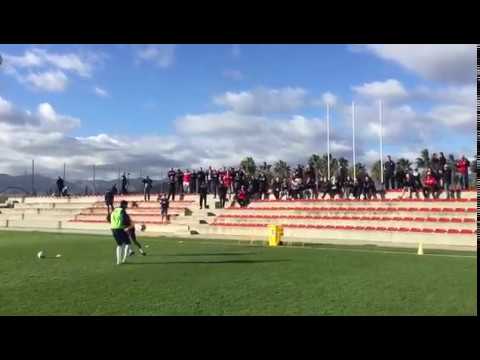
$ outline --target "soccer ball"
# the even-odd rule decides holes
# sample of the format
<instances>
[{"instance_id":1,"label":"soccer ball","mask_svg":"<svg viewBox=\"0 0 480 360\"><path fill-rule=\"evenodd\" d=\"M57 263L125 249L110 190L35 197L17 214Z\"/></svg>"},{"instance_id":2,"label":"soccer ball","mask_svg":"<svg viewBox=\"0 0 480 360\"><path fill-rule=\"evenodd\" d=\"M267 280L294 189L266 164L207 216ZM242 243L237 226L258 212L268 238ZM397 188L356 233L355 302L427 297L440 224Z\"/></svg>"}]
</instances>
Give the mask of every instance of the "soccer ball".
<instances>
[{"instance_id":1,"label":"soccer ball","mask_svg":"<svg viewBox=\"0 0 480 360\"><path fill-rule=\"evenodd\" d=\"M37 254L37 256L40 260L41 259L45 257L44 255L44 252L43 251L39 251Z\"/></svg>"}]
</instances>

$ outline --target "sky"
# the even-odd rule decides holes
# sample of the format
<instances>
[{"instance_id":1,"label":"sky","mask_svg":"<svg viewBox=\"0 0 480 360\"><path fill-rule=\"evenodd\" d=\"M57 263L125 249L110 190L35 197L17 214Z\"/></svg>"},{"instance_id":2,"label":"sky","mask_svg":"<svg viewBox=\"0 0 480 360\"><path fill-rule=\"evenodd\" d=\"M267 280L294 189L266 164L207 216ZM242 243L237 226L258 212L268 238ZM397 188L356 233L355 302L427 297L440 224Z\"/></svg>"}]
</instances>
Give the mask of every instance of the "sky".
<instances>
[{"instance_id":1,"label":"sky","mask_svg":"<svg viewBox=\"0 0 480 360\"><path fill-rule=\"evenodd\" d=\"M379 159L379 100L383 102L383 155L414 160L423 148L473 158L476 152L476 46L465 44L284 45L236 44L212 45L165 44L137 45L0 45L0 173L19 175L30 172L31 161L35 159L36 172L50 176L62 175L65 162L68 178L91 179L94 164L97 178L116 178L119 169L138 175L161 176L170 167L193 168L213 166L237 166L244 157L251 156L259 163L284 160L292 164L303 163L313 154L327 152L326 107L330 106L330 147L333 156L352 159L352 102L355 102L355 148L357 161L370 165Z\"/></svg>"}]
</instances>

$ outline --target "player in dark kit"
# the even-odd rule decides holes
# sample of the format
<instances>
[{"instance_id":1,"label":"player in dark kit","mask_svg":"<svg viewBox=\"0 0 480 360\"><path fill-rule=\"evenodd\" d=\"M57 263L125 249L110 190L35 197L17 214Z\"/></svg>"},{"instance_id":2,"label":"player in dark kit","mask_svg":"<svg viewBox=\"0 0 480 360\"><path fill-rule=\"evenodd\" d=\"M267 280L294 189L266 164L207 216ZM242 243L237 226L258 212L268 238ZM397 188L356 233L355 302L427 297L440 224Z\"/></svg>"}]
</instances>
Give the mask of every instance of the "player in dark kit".
<instances>
[{"instance_id":1,"label":"player in dark kit","mask_svg":"<svg viewBox=\"0 0 480 360\"><path fill-rule=\"evenodd\" d=\"M144 256L146 256L146 252L143 249L141 245L137 240L135 230L135 224L131 219L129 215L125 213L125 225L127 226L126 231L129 238L137 247L138 248L140 253ZM130 251L129 256L131 256L135 254L134 250L133 252L133 247L130 247Z\"/></svg>"},{"instance_id":2,"label":"player in dark kit","mask_svg":"<svg viewBox=\"0 0 480 360\"><path fill-rule=\"evenodd\" d=\"M110 213L114 211L114 206L113 208L114 200L114 194L112 190L112 189L105 193L105 203L107 207L107 212L109 216L110 214Z\"/></svg>"}]
</instances>

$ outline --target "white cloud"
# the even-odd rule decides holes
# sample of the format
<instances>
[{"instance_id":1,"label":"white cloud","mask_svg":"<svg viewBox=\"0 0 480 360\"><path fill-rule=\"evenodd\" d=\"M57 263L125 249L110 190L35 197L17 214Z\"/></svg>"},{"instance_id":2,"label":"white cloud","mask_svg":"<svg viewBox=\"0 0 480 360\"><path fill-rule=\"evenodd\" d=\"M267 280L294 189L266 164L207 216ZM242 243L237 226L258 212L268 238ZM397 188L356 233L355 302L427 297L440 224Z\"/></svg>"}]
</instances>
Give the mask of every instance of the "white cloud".
<instances>
[{"instance_id":1,"label":"white cloud","mask_svg":"<svg viewBox=\"0 0 480 360\"><path fill-rule=\"evenodd\" d=\"M434 119L450 127L462 127L473 130L476 124L475 121L475 108L468 107L459 105L439 105L441 106L436 106L430 111L429 115Z\"/></svg>"},{"instance_id":2,"label":"white cloud","mask_svg":"<svg viewBox=\"0 0 480 360\"><path fill-rule=\"evenodd\" d=\"M137 60L140 62L152 62L157 66L163 68L167 68L173 65L175 58L175 45L149 45L138 51L137 52Z\"/></svg>"},{"instance_id":3,"label":"white cloud","mask_svg":"<svg viewBox=\"0 0 480 360\"><path fill-rule=\"evenodd\" d=\"M383 59L395 62L405 68L418 74L426 79L450 83L474 83L476 79L476 46L473 44L390 44L384 45L376 44L374 45L366 45L366 49Z\"/></svg>"},{"instance_id":4,"label":"white cloud","mask_svg":"<svg viewBox=\"0 0 480 360\"><path fill-rule=\"evenodd\" d=\"M102 97L109 97L109 93L104 89L97 86L95 88L94 86L94 91L97 96Z\"/></svg>"},{"instance_id":5,"label":"white cloud","mask_svg":"<svg viewBox=\"0 0 480 360\"><path fill-rule=\"evenodd\" d=\"M35 88L51 92L60 92L65 90L68 83L68 79L66 75L61 71L47 71L42 73L31 73L22 79L23 82L27 83Z\"/></svg>"},{"instance_id":6,"label":"white cloud","mask_svg":"<svg viewBox=\"0 0 480 360\"><path fill-rule=\"evenodd\" d=\"M289 112L304 106L307 93L304 89L287 87L279 89L270 89L260 88L253 91L245 91L237 93L232 92L228 92L222 95L214 97L214 103L231 109L238 113L245 114L257 114L281 112Z\"/></svg>"},{"instance_id":7,"label":"white cloud","mask_svg":"<svg viewBox=\"0 0 480 360\"><path fill-rule=\"evenodd\" d=\"M382 82L378 81L367 83L360 86L353 86L352 89L358 94L365 97L380 100L392 101L399 100L406 98L408 94L404 87L398 80L393 79L389 79Z\"/></svg>"},{"instance_id":8,"label":"white cloud","mask_svg":"<svg viewBox=\"0 0 480 360\"><path fill-rule=\"evenodd\" d=\"M92 53L82 55L70 52L68 53L58 53L50 52L43 49L35 48L30 50L26 50L23 55L16 55L4 54L5 65L14 68L23 68L27 69L45 67L49 66L60 70L73 72L82 77L90 77L92 73L94 65L99 62L99 54L96 55Z\"/></svg>"},{"instance_id":9,"label":"white cloud","mask_svg":"<svg viewBox=\"0 0 480 360\"><path fill-rule=\"evenodd\" d=\"M228 69L224 71L223 74L224 77L229 79L238 81L243 79L243 75L241 71L239 70L232 69Z\"/></svg>"}]
</instances>

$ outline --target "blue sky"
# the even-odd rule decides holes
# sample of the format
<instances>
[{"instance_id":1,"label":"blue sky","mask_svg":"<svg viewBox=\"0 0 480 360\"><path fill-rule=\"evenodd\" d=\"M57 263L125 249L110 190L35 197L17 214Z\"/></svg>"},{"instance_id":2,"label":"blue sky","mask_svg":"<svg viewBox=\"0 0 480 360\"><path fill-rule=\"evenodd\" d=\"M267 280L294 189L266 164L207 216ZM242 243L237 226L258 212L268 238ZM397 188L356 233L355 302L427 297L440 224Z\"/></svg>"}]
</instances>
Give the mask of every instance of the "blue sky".
<instances>
[{"instance_id":1,"label":"blue sky","mask_svg":"<svg viewBox=\"0 0 480 360\"><path fill-rule=\"evenodd\" d=\"M7 149L0 160L0 172L19 172L27 158L37 157L45 172L55 172L59 161L66 161L78 177L91 162L109 169L117 162L116 153L125 167L145 166L154 175L159 168L174 166L189 167L238 163L245 154L268 162L281 158L288 161L301 161L312 153L325 151L325 100L332 103L332 143L337 155L351 158L350 104L354 100L358 107L358 152L360 160L369 164L378 157L378 137L375 132L378 121L377 100L382 99L385 105L385 153L391 152L394 157L412 157L423 147L472 156L475 152L475 69L476 49L473 45L224 45L0 45L3 63L0 67L0 124L5 135L0 140L0 147ZM9 131L24 140L21 145L5 138Z\"/></svg>"}]
</instances>

